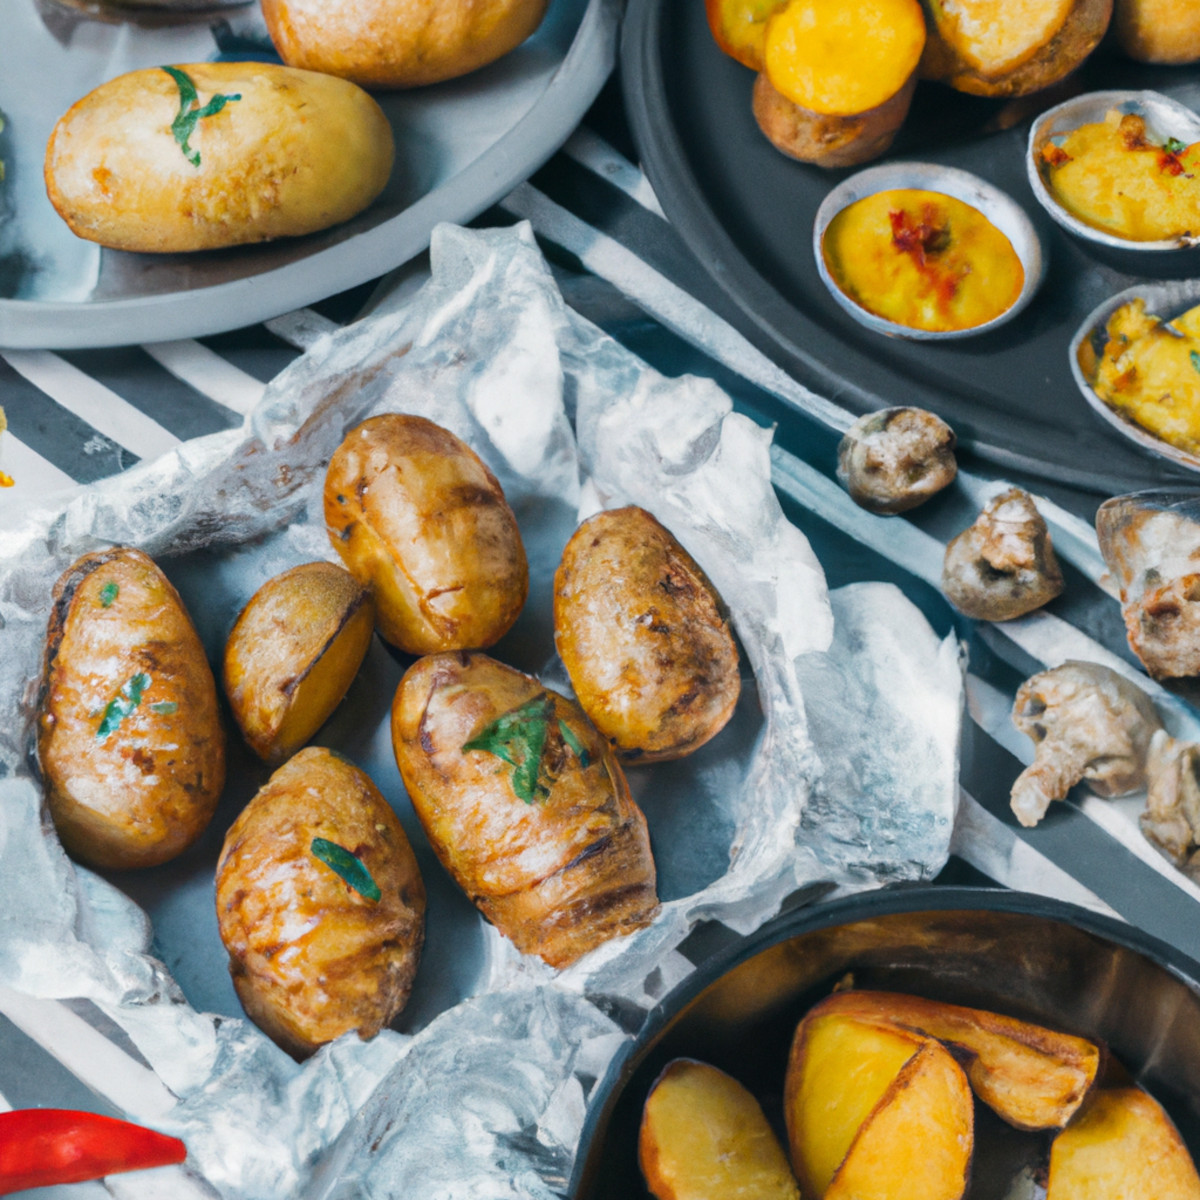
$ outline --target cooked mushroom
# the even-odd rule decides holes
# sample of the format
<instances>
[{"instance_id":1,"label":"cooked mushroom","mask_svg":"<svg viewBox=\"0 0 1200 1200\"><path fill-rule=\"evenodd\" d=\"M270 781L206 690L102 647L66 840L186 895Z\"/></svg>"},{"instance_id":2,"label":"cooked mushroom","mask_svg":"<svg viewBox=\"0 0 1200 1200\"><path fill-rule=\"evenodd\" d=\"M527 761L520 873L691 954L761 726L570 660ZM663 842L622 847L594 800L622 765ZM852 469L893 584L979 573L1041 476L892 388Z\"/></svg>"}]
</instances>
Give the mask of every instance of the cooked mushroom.
<instances>
[{"instance_id":1,"label":"cooked mushroom","mask_svg":"<svg viewBox=\"0 0 1200 1200\"><path fill-rule=\"evenodd\" d=\"M1072 661L1029 678L1018 690L1013 709L1013 723L1036 743L1035 761L1015 780L1009 804L1023 826L1034 826L1044 816L1052 800L1065 798L1074 785L1084 779L1097 794L1107 797L1133 792L1145 784L1147 753L1152 735L1162 727L1148 697L1133 683L1111 669L1095 663Z\"/></svg>"},{"instance_id":2,"label":"cooked mushroom","mask_svg":"<svg viewBox=\"0 0 1200 1200\"><path fill-rule=\"evenodd\" d=\"M1159 492L1142 492L1110 499L1101 506L1095 519L1101 552L1120 586L1122 607L1129 643L1152 677L1175 687L1200 675L1200 495Z\"/></svg>"},{"instance_id":3,"label":"cooked mushroom","mask_svg":"<svg viewBox=\"0 0 1200 1200\"><path fill-rule=\"evenodd\" d=\"M1146 805L1139 822L1143 833L1162 853L1194 879L1200 879L1200 745L1170 737L1165 731L1159 730L1152 736L1147 761L1148 790Z\"/></svg>"},{"instance_id":4,"label":"cooked mushroom","mask_svg":"<svg viewBox=\"0 0 1200 1200\"><path fill-rule=\"evenodd\" d=\"M887 515L902 512L921 504L953 481L957 470L954 454L955 436L951 428L936 415L916 407L891 407L860 417L845 434L838 448L837 476L856 503L873 512Z\"/></svg>"},{"instance_id":5,"label":"cooked mushroom","mask_svg":"<svg viewBox=\"0 0 1200 1200\"><path fill-rule=\"evenodd\" d=\"M974 523L946 545L941 587L952 604L970 618L994 621L1013 619L1037 609L1062 592L1064 583L1045 523L1028 493L1013 487L990 500Z\"/></svg>"}]
</instances>

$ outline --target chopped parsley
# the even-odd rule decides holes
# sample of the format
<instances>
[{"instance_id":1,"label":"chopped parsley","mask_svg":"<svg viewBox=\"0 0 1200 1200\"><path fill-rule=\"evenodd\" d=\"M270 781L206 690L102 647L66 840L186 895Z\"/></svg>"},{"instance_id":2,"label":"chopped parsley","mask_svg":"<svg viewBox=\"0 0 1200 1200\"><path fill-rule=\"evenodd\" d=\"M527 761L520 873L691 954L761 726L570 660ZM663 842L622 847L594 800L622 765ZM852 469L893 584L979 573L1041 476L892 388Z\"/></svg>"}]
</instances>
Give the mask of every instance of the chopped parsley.
<instances>
[{"instance_id":1,"label":"chopped parsley","mask_svg":"<svg viewBox=\"0 0 1200 1200\"><path fill-rule=\"evenodd\" d=\"M1164 144L1164 148L1169 155L1177 156L1187 149L1187 144L1177 138L1171 137Z\"/></svg>"},{"instance_id":2,"label":"chopped parsley","mask_svg":"<svg viewBox=\"0 0 1200 1200\"><path fill-rule=\"evenodd\" d=\"M199 106L199 97L194 83L186 73L171 65L160 68L175 81L180 93L180 108L171 126L172 133L187 161L199 168L201 161L200 151L190 148L189 140L199 121L220 112L227 104L242 99L240 94L214 94L204 106Z\"/></svg>"},{"instance_id":3,"label":"chopped parsley","mask_svg":"<svg viewBox=\"0 0 1200 1200\"><path fill-rule=\"evenodd\" d=\"M377 902L381 899L381 890L373 879L368 869L358 857L348 850L334 842L319 837L313 839L310 849L313 856L329 867L353 889L370 901Z\"/></svg>"},{"instance_id":4,"label":"chopped parsley","mask_svg":"<svg viewBox=\"0 0 1200 1200\"><path fill-rule=\"evenodd\" d=\"M109 581L104 584L99 593L99 600L102 607L107 608L111 607L119 593L119 585L112 581Z\"/></svg>"},{"instance_id":5,"label":"chopped parsley","mask_svg":"<svg viewBox=\"0 0 1200 1200\"><path fill-rule=\"evenodd\" d=\"M1191 364L1196 371L1200 374L1200 351L1192 350L1189 355Z\"/></svg>"},{"instance_id":6,"label":"chopped parsley","mask_svg":"<svg viewBox=\"0 0 1200 1200\"><path fill-rule=\"evenodd\" d=\"M120 726L121 722L135 710L152 681L148 674L138 673L131 677L121 688L119 694L110 701L104 709L96 733L97 739L104 740Z\"/></svg>"}]
</instances>

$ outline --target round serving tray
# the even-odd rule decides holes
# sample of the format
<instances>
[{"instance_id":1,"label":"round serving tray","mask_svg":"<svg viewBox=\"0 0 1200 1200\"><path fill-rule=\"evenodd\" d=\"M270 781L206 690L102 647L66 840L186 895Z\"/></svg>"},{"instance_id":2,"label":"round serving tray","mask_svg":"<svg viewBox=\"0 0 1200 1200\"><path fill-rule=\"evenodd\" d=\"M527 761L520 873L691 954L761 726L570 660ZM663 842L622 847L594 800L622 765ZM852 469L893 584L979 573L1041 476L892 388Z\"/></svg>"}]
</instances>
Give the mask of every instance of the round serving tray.
<instances>
[{"instance_id":1,"label":"round serving tray","mask_svg":"<svg viewBox=\"0 0 1200 1200\"><path fill-rule=\"evenodd\" d=\"M752 72L720 52L710 36L703 5L687 0L630 0L622 36L621 67L627 110L641 162L670 221L730 301L723 313L758 346L806 385L858 414L899 403L927 406L953 425L963 445L1001 466L1103 494L1144 487L1173 476L1174 467L1146 459L1093 416L1074 385L1067 356L1068 343L1083 318L1108 296L1139 281L1147 270L1180 278L1200 273L1200 254L1184 251L1148 268L1073 237L1054 223L1035 201L1025 172L1028 125L1037 112L1063 99L1062 89L1011 103L969 97L929 83L919 85L910 117L883 162L917 160L964 168L1002 189L1026 210L1048 255L1046 281L1028 308L1004 327L961 342L932 345L890 339L865 329L839 307L820 280L810 241L815 214L828 191L853 172L815 167L789 160L768 143L751 116ZM1068 83L1070 90L1087 91L1109 87L1154 88L1193 108L1200 95L1196 72L1142 66L1097 53Z\"/></svg>"}]
</instances>

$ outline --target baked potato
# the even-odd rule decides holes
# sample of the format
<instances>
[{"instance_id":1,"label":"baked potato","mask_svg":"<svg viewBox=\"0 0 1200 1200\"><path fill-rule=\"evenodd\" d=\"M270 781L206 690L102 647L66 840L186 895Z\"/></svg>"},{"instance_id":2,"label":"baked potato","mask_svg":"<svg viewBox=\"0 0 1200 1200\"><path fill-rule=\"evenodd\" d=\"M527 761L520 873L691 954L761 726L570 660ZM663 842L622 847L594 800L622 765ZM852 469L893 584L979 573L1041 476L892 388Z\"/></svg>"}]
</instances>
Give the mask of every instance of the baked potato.
<instances>
[{"instance_id":1,"label":"baked potato","mask_svg":"<svg viewBox=\"0 0 1200 1200\"><path fill-rule=\"evenodd\" d=\"M849 6L842 0L793 0L765 21L763 68L753 87L753 112L759 127L777 149L793 158L830 168L857 165L879 156L890 146L910 107L926 35L924 18L918 0L869 0Z\"/></svg>"},{"instance_id":2,"label":"baked potato","mask_svg":"<svg viewBox=\"0 0 1200 1200\"><path fill-rule=\"evenodd\" d=\"M681 757L711 739L731 718L740 692L737 651L722 601L702 570L666 528L644 509L633 506L601 512L583 523L568 542L555 576L554 621L556 644L581 706L622 760L650 762Z\"/></svg>"},{"instance_id":3,"label":"baked potato","mask_svg":"<svg viewBox=\"0 0 1200 1200\"><path fill-rule=\"evenodd\" d=\"M225 748L213 675L198 637L178 593L150 558L134 548L119 547L82 556L55 583L38 704L37 751L48 807L64 846L73 857L95 868L122 869L157 865L181 853L203 832L213 814L225 781Z\"/></svg>"},{"instance_id":4,"label":"baked potato","mask_svg":"<svg viewBox=\"0 0 1200 1200\"><path fill-rule=\"evenodd\" d=\"M608 939L648 925L657 910L656 877L645 818L632 799L623 773L606 744L576 704L544 688L537 680L478 652L437 654L420 659L404 674L393 701L391 724L395 757L413 806L440 861L479 909L523 953L536 954L554 968L567 965Z\"/></svg>"},{"instance_id":5,"label":"baked potato","mask_svg":"<svg viewBox=\"0 0 1200 1200\"><path fill-rule=\"evenodd\" d=\"M365 1039L373 1036L402 1010L411 992L424 937L425 890L416 860L399 819L367 775L347 760L324 748L308 747L279 767L246 807L226 835L215 878L218 925L236 992L250 1018L285 1050L299 1058L352 1029Z\"/></svg>"},{"instance_id":6,"label":"baked potato","mask_svg":"<svg viewBox=\"0 0 1200 1200\"><path fill-rule=\"evenodd\" d=\"M490 646L510 628L524 604L528 589L528 566L516 519L494 475L471 449L455 435L423 417L387 413L367 420L350 432L332 456L325 479L324 508L330 539L352 574L374 591L378 632L389 642L412 655Z\"/></svg>"},{"instance_id":7,"label":"baked potato","mask_svg":"<svg viewBox=\"0 0 1200 1200\"><path fill-rule=\"evenodd\" d=\"M77 102L56 124L47 145L44 168L46 189L52 204L76 235L112 248L144 252L196 251L312 233L345 220L366 208L382 192L393 167L394 147L390 125L375 100L347 80L272 64L219 62L136 70L104 83Z\"/></svg>"},{"instance_id":8,"label":"baked potato","mask_svg":"<svg viewBox=\"0 0 1200 1200\"><path fill-rule=\"evenodd\" d=\"M548 0L262 0L263 16L280 57L289 64L342 77L369 88L405 88L438 82L472 72L512 51L538 28L548 7Z\"/></svg>"},{"instance_id":9,"label":"baked potato","mask_svg":"<svg viewBox=\"0 0 1200 1200\"><path fill-rule=\"evenodd\" d=\"M344 697L366 654L374 628L374 605L369 592L343 567L321 561L299 565L267 581L254 595L239 616L226 643L222 676L230 707L248 745L264 761L278 766L312 738Z\"/></svg>"},{"instance_id":10,"label":"baked potato","mask_svg":"<svg viewBox=\"0 0 1200 1200\"><path fill-rule=\"evenodd\" d=\"M929 34L919 71L922 78L943 82L960 91L988 97L1016 97L1049 87L1077 68L1098 45L1108 28L1114 0L956 0L952 5L941 0L924 0Z\"/></svg>"},{"instance_id":11,"label":"baked potato","mask_svg":"<svg viewBox=\"0 0 1200 1200\"><path fill-rule=\"evenodd\" d=\"M1130 57L1143 62L1178 65L1200 61L1200 9L1193 0L1115 0L1113 22L1116 42Z\"/></svg>"}]
</instances>

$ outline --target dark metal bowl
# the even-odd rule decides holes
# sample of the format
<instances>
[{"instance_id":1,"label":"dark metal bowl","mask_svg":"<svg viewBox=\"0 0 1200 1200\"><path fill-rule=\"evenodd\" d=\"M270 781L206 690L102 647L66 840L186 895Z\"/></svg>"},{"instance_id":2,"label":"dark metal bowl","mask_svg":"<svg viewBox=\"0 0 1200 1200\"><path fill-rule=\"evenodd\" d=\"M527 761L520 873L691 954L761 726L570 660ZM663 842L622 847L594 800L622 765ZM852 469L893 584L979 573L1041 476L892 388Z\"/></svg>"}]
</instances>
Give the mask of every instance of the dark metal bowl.
<instances>
[{"instance_id":1,"label":"dark metal bowl","mask_svg":"<svg viewBox=\"0 0 1200 1200\"><path fill-rule=\"evenodd\" d=\"M644 1098L665 1063L678 1056L696 1057L728 1071L753 1091L781 1133L784 1071L792 1033L801 1015L850 971L857 986L899 991L998 1011L1106 1042L1115 1061L1164 1104L1195 1157L1200 1158L1200 964L1133 927L1072 905L1022 893L976 888L922 887L877 892L793 912L705 960L689 978L651 1011L630 1045L614 1061L592 1095L571 1185L572 1200L625 1200L648 1196L637 1163L637 1135ZM977 1143L968 1200L1002 1200L1018 1172L1045 1155L1046 1135L1017 1133L977 1104Z\"/></svg>"}]
</instances>

